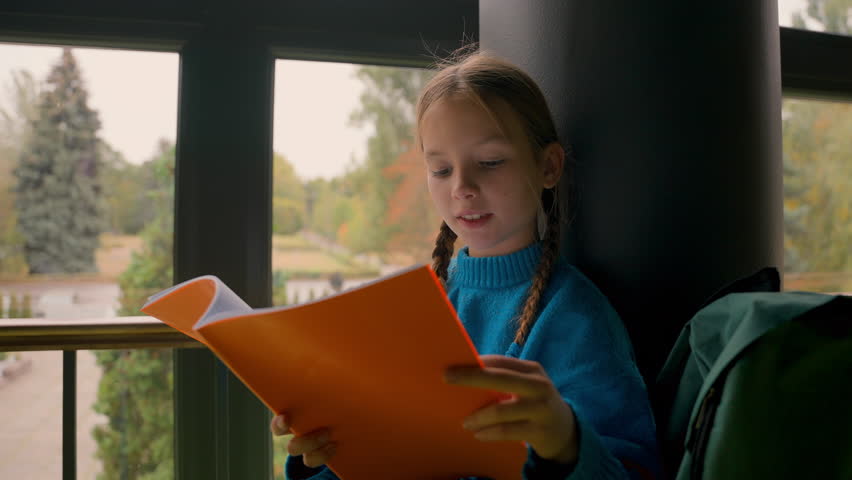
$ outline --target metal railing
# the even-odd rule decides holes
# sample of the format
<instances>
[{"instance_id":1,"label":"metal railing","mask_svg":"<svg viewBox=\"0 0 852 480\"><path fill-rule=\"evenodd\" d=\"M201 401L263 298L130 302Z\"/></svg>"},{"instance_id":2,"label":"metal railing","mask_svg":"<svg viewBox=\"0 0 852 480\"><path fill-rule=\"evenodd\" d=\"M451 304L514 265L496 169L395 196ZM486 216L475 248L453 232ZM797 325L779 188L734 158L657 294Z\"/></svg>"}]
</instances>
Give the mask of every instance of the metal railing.
<instances>
[{"instance_id":1,"label":"metal railing","mask_svg":"<svg viewBox=\"0 0 852 480\"><path fill-rule=\"evenodd\" d=\"M68 350L115 349L204 347L202 344L159 321L150 317L120 317L101 319L60 320L56 319L0 319L0 351Z\"/></svg>"},{"instance_id":2,"label":"metal railing","mask_svg":"<svg viewBox=\"0 0 852 480\"><path fill-rule=\"evenodd\" d=\"M36 319L0 319L0 352L7 351L63 350L62 443L63 480L76 480L76 391L77 350L106 349L122 349L203 347L202 344L159 321L150 317L117 317L102 319L58 320Z\"/></svg>"}]
</instances>

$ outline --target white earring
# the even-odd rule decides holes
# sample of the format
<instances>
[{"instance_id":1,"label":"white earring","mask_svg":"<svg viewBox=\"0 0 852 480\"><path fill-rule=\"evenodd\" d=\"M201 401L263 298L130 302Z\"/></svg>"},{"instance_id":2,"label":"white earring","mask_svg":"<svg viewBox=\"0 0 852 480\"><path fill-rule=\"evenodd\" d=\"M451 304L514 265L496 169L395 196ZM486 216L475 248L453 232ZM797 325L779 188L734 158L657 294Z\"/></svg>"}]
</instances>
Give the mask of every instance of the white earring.
<instances>
[{"instance_id":1,"label":"white earring","mask_svg":"<svg viewBox=\"0 0 852 480\"><path fill-rule=\"evenodd\" d=\"M543 240L547 230L547 215L543 208L543 206L540 202L536 218L537 226L537 231L539 240Z\"/></svg>"}]
</instances>

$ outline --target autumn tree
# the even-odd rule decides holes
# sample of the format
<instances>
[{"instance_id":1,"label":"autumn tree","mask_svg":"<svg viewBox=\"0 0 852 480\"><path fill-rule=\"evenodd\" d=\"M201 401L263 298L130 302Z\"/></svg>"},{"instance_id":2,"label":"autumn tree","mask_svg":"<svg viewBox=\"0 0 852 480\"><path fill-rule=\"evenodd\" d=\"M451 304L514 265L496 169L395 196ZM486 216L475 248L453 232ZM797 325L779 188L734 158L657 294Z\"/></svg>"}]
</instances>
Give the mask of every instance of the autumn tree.
<instances>
[{"instance_id":1,"label":"autumn tree","mask_svg":"<svg viewBox=\"0 0 852 480\"><path fill-rule=\"evenodd\" d=\"M347 233L349 224L355 214L353 205L355 201L355 193L351 188L350 178L347 172L340 176L331 179L315 178L305 182L304 186L307 223L307 228L331 240L339 242L348 246Z\"/></svg>"},{"instance_id":2,"label":"autumn tree","mask_svg":"<svg viewBox=\"0 0 852 480\"><path fill-rule=\"evenodd\" d=\"M88 106L88 95L77 63L69 48L64 48L59 62L49 72L46 89L39 94L36 113L31 121L30 134L22 150L14 173L17 180L15 188L18 228L24 239L24 251L30 273L90 272L96 269L94 256L102 228L102 205L99 172L100 162L97 133L100 123L97 113Z\"/></svg>"},{"instance_id":3,"label":"autumn tree","mask_svg":"<svg viewBox=\"0 0 852 480\"><path fill-rule=\"evenodd\" d=\"M390 197L386 221L389 231L388 251L403 253L408 256L404 263L429 263L435 239L441 219L433 205L427 188L425 167L420 152L408 141L409 148L384 169L384 175L393 183L394 188Z\"/></svg>"},{"instance_id":4,"label":"autumn tree","mask_svg":"<svg viewBox=\"0 0 852 480\"><path fill-rule=\"evenodd\" d=\"M398 227L387 222L388 209L399 179L395 177L389 179L385 169L409 149L414 129L414 105L421 89L431 75L430 71L419 69L365 66L357 68L356 75L363 83L364 90L360 98L360 107L350 115L350 123L356 126L372 125L373 133L368 139L366 157L358 168L346 175L353 194L353 216L346 226L348 245L353 251L368 251L383 252L387 250L389 239Z\"/></svg>"}]
</instances>

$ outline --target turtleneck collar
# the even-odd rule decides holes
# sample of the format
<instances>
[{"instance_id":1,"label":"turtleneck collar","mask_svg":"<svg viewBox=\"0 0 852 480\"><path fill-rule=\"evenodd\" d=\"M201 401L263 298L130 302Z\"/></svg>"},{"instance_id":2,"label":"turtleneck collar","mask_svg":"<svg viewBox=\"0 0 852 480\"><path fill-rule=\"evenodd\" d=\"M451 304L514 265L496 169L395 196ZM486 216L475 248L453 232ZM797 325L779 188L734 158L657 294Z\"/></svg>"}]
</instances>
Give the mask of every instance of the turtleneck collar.
<instances>
[{"instance_id":1,"label":"turtleneck collar","mask_svg":"<svg viewBox=\"0 0 852 480\"><path fill-rule=\"evenodd\" d=\"M515 252L505 255L490 257L470 257L467 246L460 249L450 268L450 276L451 282L460 286L482 288L500 288L530 281L535 273L541 254L541 247L539 242L534 242L529 246Z\"/></svg>"}]
</instances>

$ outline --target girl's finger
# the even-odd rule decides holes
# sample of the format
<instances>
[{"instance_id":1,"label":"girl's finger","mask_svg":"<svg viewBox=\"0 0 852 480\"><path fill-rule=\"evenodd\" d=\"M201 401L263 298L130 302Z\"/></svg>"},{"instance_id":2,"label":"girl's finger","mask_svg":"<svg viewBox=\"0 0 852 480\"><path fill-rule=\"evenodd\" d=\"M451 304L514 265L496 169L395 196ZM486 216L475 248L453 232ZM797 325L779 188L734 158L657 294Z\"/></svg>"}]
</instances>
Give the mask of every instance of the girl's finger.
<instances>
[{"instance_id":1,"label":"girl's finger","mask_svg":"<svg viewBox=\"0 0 852 480\"><path fill-rule=\"evenodd\" d=\"M539 363L500 355L481 355L480 358L485 366L486 367L499 368L516 371L522 373L544 373L543 369Z\"/></svg>"},{"instance_id":2,"label":"girl's finger","mask_svg":"<svg viewBox=\"0 0 852 480\"><path fill-rule=\"evenodd\" d=\"M546 403L538 399L530 400L514 399L508 401L495 403L482 408L469 416L464 420L463 425L465 429L473 431L478 431L488 427L502 423L508 423L520 421L539 422L547 417L548 411Z\"/></svg>"},{"instance_id":3,"label":"girl's finger","mask_svg":"<svg viewBox=\"0 0 852 480\"><path fill-rule=\"evenodd\" d=\"M537 439L541 434L541 427L529 421L518 421L514 422L502 423L490 426L474 432L474 436L479 440L484 441L524 441L530 443L532 439Z\"/></svg>"},{"instance_id":4,"label":"girl's finger","mask_svg":"<svg viewBox=\"0 0 852 480\"><path fill-rule=\"evenodd\" d=\"M270 429L273 434L277 436L284 435L291 433L289 429L286 418L283 414L279 414L272 418L270 425Z\"/></svg>"},{"instance_id":5,"label":"girl's finger","mask_svg":"<svg viewBox=\"0 0 852 480\"><path fill-rule=\"evenodd\" d=\"M451 384L488 389L516 394L521 396L534 397L539 397L549 394L552 388L551 381L546 376L535 374L526 374L499 368L487 368L483 369L463 367L448 370L445 376L446 381Z\"/></svg>"},{"instance_id":6,"label":"girl's finger","mask_svg":"<svg viewBox=\"0 0 852 480\"><path fill-rule=\"evenodd\" d=\"M303 454L303 465L310 467L318 467L327 463L333 456L336 450L336 444L332 443L328 443L323 448Z\"/></svg>"},{"instance_id":7,"label":"girl's finger","mask_svg":"<svg viewBox=\"0 0 852 480\"><path fill-rule=\"evenodd\" d=\"M290 440L287 448L290 455L301 455L310 453L325 448L330 442L330 432L326 429L321 429L304 435L299 435Z\"/></svg>"}]
</instances>

